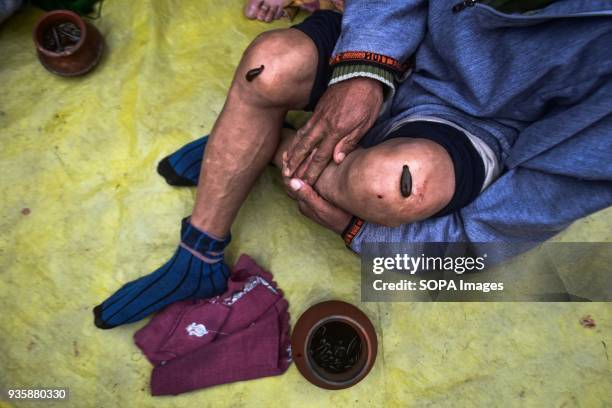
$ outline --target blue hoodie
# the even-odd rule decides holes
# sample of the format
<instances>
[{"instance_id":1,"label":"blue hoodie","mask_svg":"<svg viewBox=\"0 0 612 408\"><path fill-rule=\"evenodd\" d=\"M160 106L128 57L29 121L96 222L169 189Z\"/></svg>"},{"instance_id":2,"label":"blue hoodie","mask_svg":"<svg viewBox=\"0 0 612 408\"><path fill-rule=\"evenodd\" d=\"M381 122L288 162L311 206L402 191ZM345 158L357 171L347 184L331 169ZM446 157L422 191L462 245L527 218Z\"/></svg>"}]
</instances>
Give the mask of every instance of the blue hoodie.
<instances>
[{"instance_id":1,"label":"blue hoodie","mask_svg":"<svg viewBox=\"0 0 612 408\"><path fill-rule=\"evenodd\" d=\"M396 82L395 91L378 121L364 138L366 144L374 144L396 124L409 117L432 116L453 122L482 139L497 155L503 167L501 176L472 203L454 214L425 220L392 228L365 222L351 243L351 248L359 253L364 242L522 242L521 250L547 239L567 227L571 222L612 204L612 1L559 0L542 9L523 14L505 14L483 4L467 1L468 6L456 14L452 10L458 0L437 0L383 1L359 0L347 1L342 22L342 33L334 51L334 56L366 51L403 64L413 54L416 63L411 74L401 82Z\"/></svg>"}]
</instances>

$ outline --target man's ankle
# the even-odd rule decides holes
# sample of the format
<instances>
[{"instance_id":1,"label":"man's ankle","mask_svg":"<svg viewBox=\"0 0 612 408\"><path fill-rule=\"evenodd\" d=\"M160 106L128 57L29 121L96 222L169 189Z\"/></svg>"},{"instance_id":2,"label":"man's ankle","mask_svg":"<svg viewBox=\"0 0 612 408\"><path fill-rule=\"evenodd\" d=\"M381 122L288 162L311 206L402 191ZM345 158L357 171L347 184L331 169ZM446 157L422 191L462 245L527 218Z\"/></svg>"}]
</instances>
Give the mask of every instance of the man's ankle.
<instances>
[{"instance_id":1,"label":"man's ankle","mask_svg":"<svg viewBox=\"0 0 612 408\"><path fill-rule=\"evenodd\" d=\"M210 221L208 217L193 215L189 218L189 222L192 226L201 231L204 232L212 238L221 241L230 235L229 230L221 227Z\"/></svg>"}]
</instances>

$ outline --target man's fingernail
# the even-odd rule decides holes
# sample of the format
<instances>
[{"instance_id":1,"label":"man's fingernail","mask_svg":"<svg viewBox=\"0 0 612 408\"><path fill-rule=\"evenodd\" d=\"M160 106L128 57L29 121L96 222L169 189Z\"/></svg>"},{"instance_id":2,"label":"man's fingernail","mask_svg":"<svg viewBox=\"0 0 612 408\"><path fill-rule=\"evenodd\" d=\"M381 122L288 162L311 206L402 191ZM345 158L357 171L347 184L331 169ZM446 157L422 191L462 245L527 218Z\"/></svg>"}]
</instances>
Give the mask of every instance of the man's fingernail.
<instances>
[{"instance_id":1,"label":"man's fingernail","mask_svg":"<svg viewBox=\"0 0 612 408\"><path fill-rule=\"evenodd\" d=\"M289 177L291 174L291 172L289 168L285 168L283 171L283 175L286 177Z\"/></svg>"},{"instance_id":2,"label":"man's fingernail","mask_svg":"<svg viewBox=\"0 0 612 408\"><path fill-rule=\"evenodd\" d=\"M346 156L346 154L342 152L338 153L336 157L337 157L337 161L339 162L343 161Z\"/></svg>"},{"instance_id":3,"label":"man's fingernail","mask_svg":"<svg viewBox=\"0 0 612 408\"><path fill-rule=\"evenodd\" d=\"M290 180L290 185L293 190L296 191L300 190L303 184L301 180L294 178Z\"/></svg>"}]
</instances>

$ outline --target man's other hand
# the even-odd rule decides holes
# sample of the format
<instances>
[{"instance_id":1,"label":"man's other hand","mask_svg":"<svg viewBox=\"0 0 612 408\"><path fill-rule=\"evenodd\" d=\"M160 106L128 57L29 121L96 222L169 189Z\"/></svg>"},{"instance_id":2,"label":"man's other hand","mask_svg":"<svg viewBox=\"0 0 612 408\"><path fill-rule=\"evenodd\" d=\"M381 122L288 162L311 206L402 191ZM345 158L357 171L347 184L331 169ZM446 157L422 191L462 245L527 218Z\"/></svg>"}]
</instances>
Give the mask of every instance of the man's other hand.
<instances>
[{"instance_id":1,"label":"man's other hand","mask_svg":"<svg viewBox=\"0 0 612 408\"><path fill-rule=\"evenodd\" d=\"M294 178L289 181L290 189L292 190L294 198L297 200L299 209L302 214L324 227L329 229L341 235L351 219L351 215L339 208L333 205L324 199L309 185L298 178Z\"/></svg>"},{"instance_id":2,"label":"man's other hand","mask_svg":"<svg viewBox=\"0 0 612 408\"><path fill-rule=\"evenodd\" d=\"M383 88L380 82L372 78L357 77L337 83L329 87L320 99L312 116L309 120L298 132L297 136L287 152L287 160L283 167L283 176L290 177L295 173L305 159L311 157L302 179L310 185L314 185L323 170L332 158L339 164L357 145L359 141L375 122L380 112L383 100ZM316 152L311 154L316 147Z\"/></svg>"}]
</instances>

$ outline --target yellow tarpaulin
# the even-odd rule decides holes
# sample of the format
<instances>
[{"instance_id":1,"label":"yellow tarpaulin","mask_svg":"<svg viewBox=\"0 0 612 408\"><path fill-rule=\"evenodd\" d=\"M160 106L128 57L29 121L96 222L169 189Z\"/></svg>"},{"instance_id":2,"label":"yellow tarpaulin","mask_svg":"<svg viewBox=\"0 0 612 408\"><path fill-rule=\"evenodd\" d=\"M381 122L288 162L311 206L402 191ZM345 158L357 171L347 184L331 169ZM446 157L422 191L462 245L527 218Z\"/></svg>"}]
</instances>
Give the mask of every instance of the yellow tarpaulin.
<instances>
[{"instance_id":1,"label":"yellow tarpaulin","mask_svg":"<svg viewBox=\"0 0 612 408\"><path fill-rule=\"evenodd\" d=\"M301 312L317 301L335 298L355 303L370 316L379 334L379 357L371 374L360 384L348 390L332 392L316 388L305 381L293 366L282 376L220 386L175 397L151 398L148 385L151 366L132 342L132 335L145 321L104 332L94 327L91 308L126 282L155 269L171 255L177 243L180 219L190 213L195 190L169 187L155 172L156 162L179 146L209 131L222 106L235 67L245 46L261 31L289 26L286 21L269 25L244 19L241 1L105 1L101 18L93 22L106 38L107 50L97 70L82 78L66 79L51 75L38 63L30 33L41 11L28 7L0 26L0 388L70 387L70 400L44 406L105 407L264 406L343 406L354 403L370 406L587 406L611 405L612 310L608 304L430 303L360 303L359 261L336 236L300 216L294 203L283 192L279 176L270 167L259 181L236 221L227 263L233 263L240 253L247 253L272 272L289 300L293 324ZM555 240L570 241L612 241L610 209L578 222ZM588 314L596 321L596 328L584 328L578 320ZM33 402L9 402L0 405L35 406Z\"/></svg>"}]
</instances>

